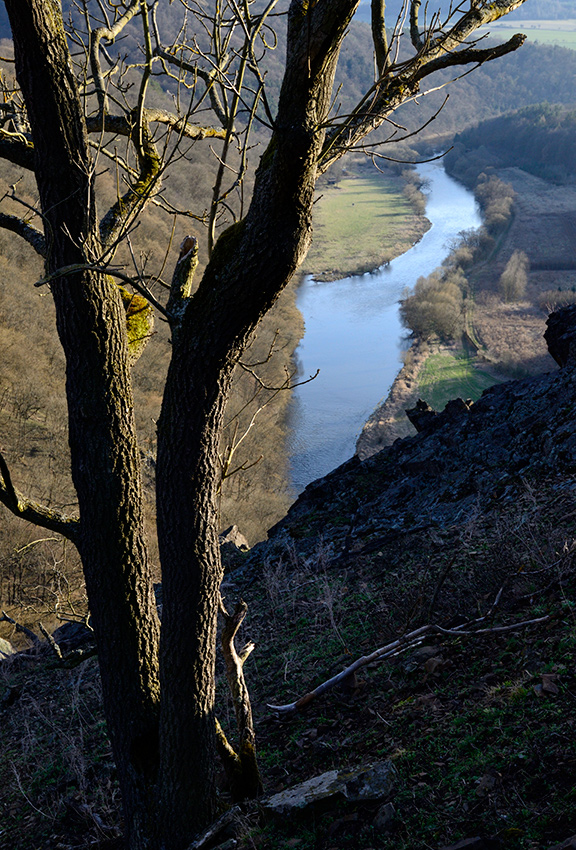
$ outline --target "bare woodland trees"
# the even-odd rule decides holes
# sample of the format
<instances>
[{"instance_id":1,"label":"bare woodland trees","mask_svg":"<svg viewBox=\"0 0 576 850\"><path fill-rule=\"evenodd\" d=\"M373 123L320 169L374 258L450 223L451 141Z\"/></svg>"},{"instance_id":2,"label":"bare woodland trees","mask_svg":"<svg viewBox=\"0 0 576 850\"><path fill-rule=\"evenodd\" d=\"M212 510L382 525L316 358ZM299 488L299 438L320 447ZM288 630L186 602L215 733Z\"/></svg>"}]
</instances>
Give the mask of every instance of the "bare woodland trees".
<instances>
[{"instance_id":1,"label":"bare woodland trees","mask_svg":"<svg viewBox=\"0 0 576 850\"><path fill-rule=\"evenodd\" d=\"M371 2L376 78L356 107L340 114L332 89L337 60L358 0L292 0L287 15L287 49L283 81L276 110L268 101L259 59L274 40L276 1L166 4L163 0L85 0L72 18L76 26L67 38L57 0L5 0L13 33L18 88L7 88L2 106L0 155L35 174L39 197L38 215L2 212L0 224L27 240L45 260L46 279L55 303L58 333L65 354L71 468L80 514L74 518L31 502L17 490L4 459L0 464L0 496L6 508L22 518L67 536L79 549L98 646L106 714L122 792L127 847L181 850L216 813L214 674L220 577L216 499L220 470L217 447L232 373L254 329L298 268L310 244L315 179L350 149L371 150L365 136L389 121L396 108L421 93L422 83L438 69L491 60L521 46L522 35L495 47L478 46L472 35L478 28L521 6L524 0L467 0L440 13L421 13L421 0L406 0L403 17L386 29L383 0ZM157 201L166 169L182 167L191 143L209 137L222 139L212 205L206 217L212 255L200 282L192 283L197 249L193 239L185 244L166 297L143 271L119 266L119 252L143 206ZM163 613L161 633L155 606L143 529L139 450L136 439L130 375L131 343L148 328L152 309L171 324L172 354L158 429L157 478L157 527L163 575ZM222 233L231 193L240 187L246 166L247 134L255 121L265 125L271 136L259 163L249 207ZM107 159L118 178L118 197L107 212L98 211L94 177ZM111 50L112 42L137 24L141 35L140 58L127 69ZM158 72L175 79L175 112L150 106L150 94ZM146 300L135 332L126 321L126 309L135 300L120 290L119 282ZM160 19L172 22L172 39L160 33ZM398 55L401 40L411 43L409 54ZM176 10L188 16L175 23Z\"/></svg>"},{"instance_id":2,"label":"bare woodland trees","mask_svg":"<svg viewBox=\"0 0 576 850\"><path fill-rule=\"evenodd\" d=\"M528 278L529 262L527 255L523 252L519 250L515 250L508 261L499 281L499 289L503 299L507 302L520 301L525 293Z\"/></svg>"}]
</instances>

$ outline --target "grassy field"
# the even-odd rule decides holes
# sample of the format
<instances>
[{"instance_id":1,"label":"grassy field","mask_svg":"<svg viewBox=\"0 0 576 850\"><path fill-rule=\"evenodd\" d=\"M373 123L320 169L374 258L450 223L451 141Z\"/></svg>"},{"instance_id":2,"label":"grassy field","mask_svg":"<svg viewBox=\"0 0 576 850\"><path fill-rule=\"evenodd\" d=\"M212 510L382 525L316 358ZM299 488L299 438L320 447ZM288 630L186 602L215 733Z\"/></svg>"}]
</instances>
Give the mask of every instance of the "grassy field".
<instances>
[{"instance_id":1,"label":"grassy field","mask_svg":"<svg viewBox=\"0 0 576 850\"><path fill-rule=\"evenodd\" d=\"M441 411L449 400L458 397L470 398L475 401L480 397L483 391L497 382L495 378L474 367L472 358L462 352L443 352L429 357L426 361L418 380L419 388L419 396L426 401L436 410Z\"/></svg>"},{"instance_id":2,"label":"grassy field","mask_svg":"<svg viewBox=\"0 0 576 850\"><path fill-rule=\"evenodd\" d=\"M306 271L324 280L336 279L350 275L372 270L409 249L423 234L428 228L427 220L415 214L410 204L401 192L402 184L397 180L380 175L370 176L347 176L337 186L328 188L316 204L314 222L314 241L306 263Z\"/></svg>"},{"instance_id":3,"label":"grassy field","mask_svg":"<svg viewBox=\"0 0 576 850\"><path fill-rule=\"evenodd\" d=\"M566 20L539 20L501 21L490 26L491 36L498 38L507 39L512 31L525 33L529 41L544 44L550 44L576 50L576 18Z\"/></svg>"}]
</instances>

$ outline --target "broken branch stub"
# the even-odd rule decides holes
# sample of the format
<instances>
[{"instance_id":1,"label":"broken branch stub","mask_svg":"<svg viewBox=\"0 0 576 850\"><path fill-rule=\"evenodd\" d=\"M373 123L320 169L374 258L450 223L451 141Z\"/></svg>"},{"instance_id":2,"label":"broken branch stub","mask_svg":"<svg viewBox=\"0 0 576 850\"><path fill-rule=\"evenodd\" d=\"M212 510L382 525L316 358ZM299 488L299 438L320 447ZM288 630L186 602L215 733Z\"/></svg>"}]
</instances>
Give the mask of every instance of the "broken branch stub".
<instances>
[{"instance_id":1,"label":"broken branch stub","mask_svg":"<svg viewBox=\"0 0 576 850\"><path fill-rule=\"evenodd\" d=\"M249 694L244 675L243 665L254 648L254 643L247 643L238 654L234 641L237 633L246 615L248 606L242 599L237 605L232 616L223 609L224 623L221 638L221 642L225 663L227 679L234 705L239 736L238 764L232 759L228 759L228 763L234 768L231 778L232 792L235 799L251 799L260 795L263 789L256 758L255 733Z\"/></svg>"}]
</instances>

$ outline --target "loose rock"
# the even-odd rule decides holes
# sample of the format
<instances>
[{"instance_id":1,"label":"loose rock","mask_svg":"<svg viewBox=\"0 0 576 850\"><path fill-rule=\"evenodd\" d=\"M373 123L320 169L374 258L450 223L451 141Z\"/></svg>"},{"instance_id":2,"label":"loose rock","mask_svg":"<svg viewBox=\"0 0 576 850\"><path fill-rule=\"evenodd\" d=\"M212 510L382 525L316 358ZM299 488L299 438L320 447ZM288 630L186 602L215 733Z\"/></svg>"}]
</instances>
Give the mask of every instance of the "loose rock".
<instances>
[{"instance_id":1,"label":"loose rock","mask_svg":"<svg viewBox=\"0 0 576 850\"><path fill-rule=\"evenodd\" d=\"M344 799L351 803L377 800L386 798L393 790L396 773L394 766L388 761L381 761L352 771L340 770L332 770L272 796L263 803L265 811L273 815L286 816L297 813L301 813L331 799Z\"/></svg>"}]
</instances>

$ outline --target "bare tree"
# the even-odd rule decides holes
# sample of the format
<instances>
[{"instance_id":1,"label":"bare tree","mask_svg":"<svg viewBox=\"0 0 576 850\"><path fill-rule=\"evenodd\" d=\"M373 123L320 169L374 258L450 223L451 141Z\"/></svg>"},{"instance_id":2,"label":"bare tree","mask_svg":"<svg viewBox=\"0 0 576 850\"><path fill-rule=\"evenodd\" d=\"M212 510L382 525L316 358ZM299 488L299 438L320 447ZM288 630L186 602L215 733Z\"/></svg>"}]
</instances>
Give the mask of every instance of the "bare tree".
<instances>
[{"instance_id":1,"label":"bare tree","mask_svg":"<svg viewBox=\"0 0 576 850\"><path fill-rule=\"evenodd\" d=\"M71 467L80 517L70 517L32 502L16 490L5 462L1 464L0 498L14 514L70 538L80 551L97 642L106 714L122 792L127 848L182 850L216 813L214 677L217 617L221 576L216 501L220 472L218 446L232 372L257 325L297 270L311 244L314 189L317 178L350 149L370 150L365 137L421 92L422 82L438 70L488 61L518 48L524 40L519 34L503 45L483 47L474 40L474 31L522 5L525 0L473 0L451 5L445 14L420 15L421 0L406 0L401 18L387 31L382 0L372 1L372 27L377 74L359 103L346 114L332 114L334 76L339 53L358 0L291 0L287 16L287 48L283 82L275 112L267 101L259 58L273 40L272 21L276 0L265 6L228 0L220 4L183 3L184 17L173 38L162 42L157 12L176 9L157 0L84 1L68 39L57 0L5 0L13 33L18 86L4 97L0 137L0 155L35 174L39 197L39 226L27 215L3 214L0 224L25 238L46 260L46 279L56 306L57 328L66 359ZM166 300L157 294L140 268L128 270L113 264L141 209L153 201L168 204L159 193L164 172L172 164L178 168L187 144L208 137L221 139L212 203L207 218L212 255L200 282L192 286L198 246L191 240L184 244ZM130 344L135 342L117 280L128 284L171 324L172 355L158 428L157 481L157 528L163 575L163 611L161 635L144 540L139 452L136 439L130 373ZM241 186L246 166L247 134L256 119L267 126L271 136L259 163L249 208L218 236L220 216L233 214L229 199ZM118 174L118 199L104 215L98 215L95 194L96 166L107 156ZM176 78L176 112L149 107L150 80L159 71ZM130 62L111 52L110 44L138 20L141 27L141 59ZM398 56L405 19L409 24L410 54Z\"/></svg>"},{"instance_id":2,"label":"bare tree","mask_svg":"<svg viewBox=\"0 0 576 850\"><path fill-rule=\"evenodd\" d=\"M527 255L523 252L519 250L515 250L509 259L499 281L499 289L503 299L507 302L519 301L524 296L528 280L529 261Z\"/></svg>"}]
</instances>

